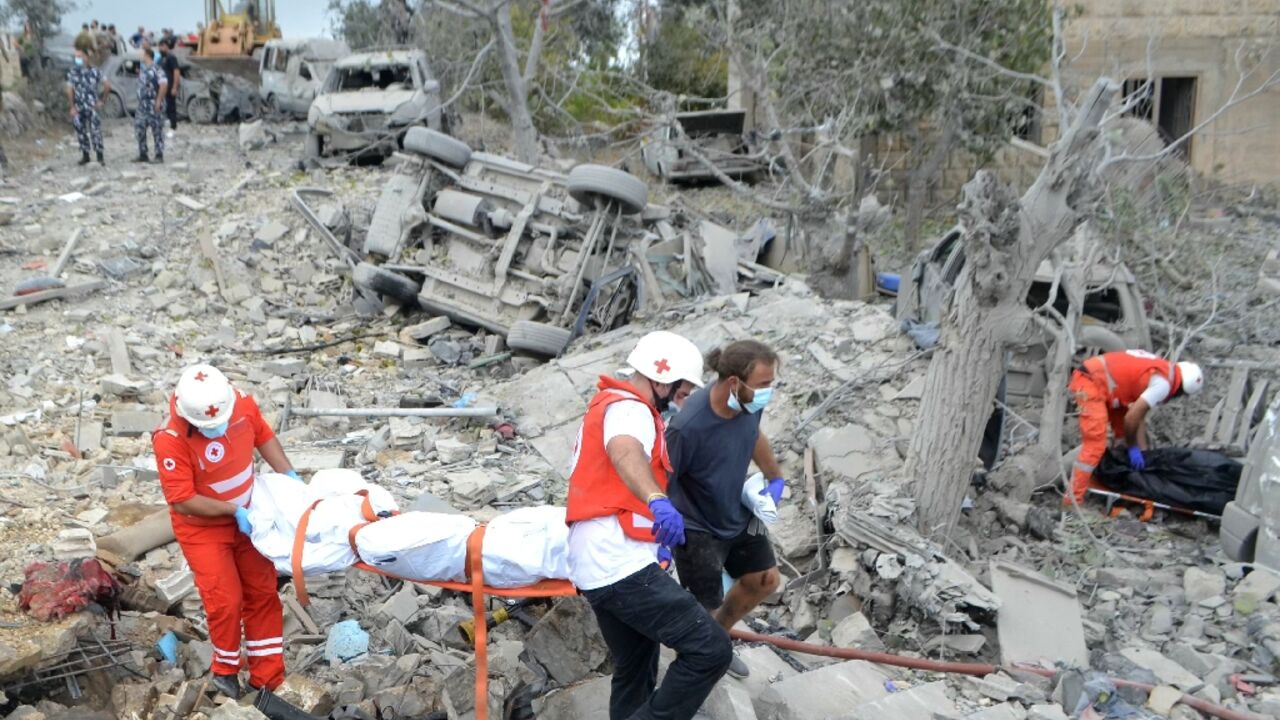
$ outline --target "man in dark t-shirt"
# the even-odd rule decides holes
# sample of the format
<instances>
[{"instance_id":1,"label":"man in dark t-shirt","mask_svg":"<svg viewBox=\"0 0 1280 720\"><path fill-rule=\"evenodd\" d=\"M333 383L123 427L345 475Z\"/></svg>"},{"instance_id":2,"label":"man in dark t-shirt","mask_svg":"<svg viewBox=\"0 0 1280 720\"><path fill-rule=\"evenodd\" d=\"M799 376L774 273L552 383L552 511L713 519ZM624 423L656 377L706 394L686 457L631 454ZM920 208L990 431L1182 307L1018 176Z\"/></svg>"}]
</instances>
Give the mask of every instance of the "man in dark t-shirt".
<instances>
[{"instance_id":1,"label":"man in dark t-shirt","mask_svg":"<svg viewBox=\"0 0 1280 720\"><path fill-rule=\"evenodd\" d=\"M752 460L771 481L765 491L779 501L786 482L766 436L760 432L761 413L771 397L778 364L777 354L764 344L751 340L735 342L710 354L705 363L719 374L715 383L689 396L670 422L665 436L672 468L667 492L673 504L684 515L686 543L673 549L679 580L727 631L775 590L781 580L767 530L742 501L743 489ZM738 677L746 677L749 669L736 654L728 672ZM720 577L723 570L735 581L726 596Z\"/></svg>"},{"instance_id":2,"label":"man in dark t-shirt","mask_svg":"<svg viewBox=\"0 0 1280 720\"><path fill-rule=\"evenodd\" d=\"M161 54L160 67L166 77L168 90L165 98L166 116L170 124L170 132L176 130L177 124L177 101L182 75L179 63L173 50L174 40L170 37L166 37L160 41L158 48Z\"/></svg>"}]
</instances>

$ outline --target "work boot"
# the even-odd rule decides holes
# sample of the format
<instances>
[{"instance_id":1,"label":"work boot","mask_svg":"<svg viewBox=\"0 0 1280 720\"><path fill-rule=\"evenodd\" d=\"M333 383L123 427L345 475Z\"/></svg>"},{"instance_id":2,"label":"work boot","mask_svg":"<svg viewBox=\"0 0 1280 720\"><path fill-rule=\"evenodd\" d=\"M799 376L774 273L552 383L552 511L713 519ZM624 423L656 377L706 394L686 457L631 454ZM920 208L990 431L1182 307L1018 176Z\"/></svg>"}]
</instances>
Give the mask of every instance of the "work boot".
<instances>
[{"instance_id":1,"label":"work boot","mask_svg":"<svg viewBox=\"0 0 1280 720\"><path fill-rule=\"evenodd\" d=\"M213 674L210 679L210 683L219 692L225 696L234 700L238 700L242 695L242 691L238 675L226 675Z\"/></svg>"},{"instance_id":2,"label":"work boot","mask_svg":"<svg viewBox=\"0 0 1280 720\"><path fill-rule=\"evenodd\" d=\"M90 156L87 151L82 153L82 157L78 164L82 166L88 164L90 161Z\"/></svg>"},{"instance_id":3,"label":"work boot","mask_svg":"<svg viewBox=\"0 0 1280 720\"><path fill-rule=\"evenodd\" d=\"M157 164L163 164L164 162L164 158L163 154L157 154L154 161Z\"/></svg>"},{"instance_id":4,"label":"work boot","mask_svg":"<svg viewBox=\"0 0 1280 720\"><path fill-rule=\"evenodd\" d=\"M105 162L104 155L103 151L97 151L96 156L97 160L101 165L105 166Z\"/></svg>"},{"instance_id":5,"label":"work boot","mask_svg":"<svg viewBox=\"0 0 1280 720\"><path fill-rule=\"evenodd\" d=\"M140 153L132 162L139 163L145 163L150 161L148 154L144 153Z\"/></svg>"},{"instance_id":6,"label":"work boot","mask_svg":"<svg viewBox=\"0 0 1280 720\"><path fill-rule=\"evenodd\" d=\"M750 674L749 666L741 658L736 651L733 652L731 662L727 671L730 676L739 679L747 678Z\"/></svg>"}]
</instances>

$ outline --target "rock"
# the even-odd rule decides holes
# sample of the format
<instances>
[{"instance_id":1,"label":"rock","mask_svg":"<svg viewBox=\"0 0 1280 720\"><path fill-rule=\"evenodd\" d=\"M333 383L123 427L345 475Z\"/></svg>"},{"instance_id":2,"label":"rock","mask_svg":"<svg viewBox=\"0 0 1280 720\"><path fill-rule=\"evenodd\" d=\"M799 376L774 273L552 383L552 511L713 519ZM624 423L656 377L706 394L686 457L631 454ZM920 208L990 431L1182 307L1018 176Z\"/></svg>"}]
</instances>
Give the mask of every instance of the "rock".
<instances>
[{"instance_id":1,"label":"rock","mask_svg":"<svg viewBox=\"0 0 1280 720\"><path fill-rule=\"evenodd\" d=\"M148 434L160 427L164 417L159 413L147 411L125 410L118 410L111 413L110 424L111 435L123 437L137 437Z\"/></svg>"},{"instance_id":2,"label":"rock","mask_svg":"<svg viewBox=\"0 0 1280 720\"><path fill-rule=\"evenodd\" d=\"M134 380L119 374L111 374L102 378L100 382L102 394L127 398L136 397L149 391L152 383L144 380Z\"/></svg>"},{"instance_id":3,"label":"rock","mask_svg":"<svg viewBox=\"0 0 1280 720\"><path fill-rule=\"evenodd\" d=\"M854 720L881 720L886 717L896 720L933 720L935 712L944 717L954 717L957 709L947 695L945 681L936 681L891 694L881 699L858 706L850 714L842 716Z\"/></svg>"},{"instance_id":4,"label":"rock","mask_svg":"<svg viewBox=\"0 0 1280 720\"><path fill-rule=\"evenodd\" d=\"M379 341L375 343L373 351L376 356L393 359L399 359L401 355L401 347L398 343L391 341Z\"/></svg>"},{"instance_id":5,"label":"rock","mask_svg":"<svg viewBox=\"0 0 1280 720\"><path fill-rule=\"evenodd\" d=\"M868 620L861 612L856 612L842 619L831 631L831 638L832 644L838 647L855 648L879 652L885 651L885 647Z\"/></svg>"},{"instance_id":6,"label":"rock","mask_svg":"<svg viewBox=\"0 0 1280 720\"><path fill-rule=\"evenodd\" d=\"M55 560L64 561L95 557L97 549L92 531L81 528L73 528L60 531L56 540L51 544Z\"/></svg>"},{"instance_id":7,"label":"rock","mask_svg":"<svg viewBox=\"0 0 1280 720\"><path fill-rule=\"evenodd\" d=\"M306 364L303 359L294 357L288 358L277 358L265 361L259 365L263 371L276 376L288 378L303 372L305 368Z\"/></svg>"},{"instance_id":8,"label":"rock","mask_svg":"<svg viewBox=\"0 0 1280 720\"><path fill-rule=\"evenodd\" d=\"M709 720L757 720L751 696L746 688L729 680L722 680L712 690L702 705L699 715L704 716Z\"/></svg>"},{"instance_id":9,"label":"rock","mask_svg":"<svg viewBox=\"0 0 1280 720\"><path fill-rule=\"evenodd\" d=\"M1196 604L1208 599L1224 595L1225 591L1225 577L1222 572L1216 569L1207 570L1196 567L1188 567L1183 576L1183 585L1186 599L1189 604Z\"/></svg>"},{"instance_id":10,"label":"rock","mask_svg":"<svg viewBox=\"0 0 1280 720\"><path fill-rule=\"evenodd\" d=\"M275 141L275 136L264 124L262 119L240 124L238 130L238 144L242 151L260 150L268 144Z\"/></svg>"},{"instance_id":11,"label":"rock","mask_svg":"<svg viewBox=\"0 0 1280 720\"><path fill-rule=\"evenodd\" d=\"M214 655L214 648L212 644L206 641L192 639L182 646L180 659L188 677L193 678L198 678L208 671Z\"/></svg>"},{"instance_id":12,"label":"rock","mask_svg":"<svg viewBox=\"0 0 1280 720\"><path fill-rule=\"evenodd\" d=\"M394 594L374 611L375 617L385 622L395 620L402 624L408 624L418 611L417 595L412 583L404 582L399 591Z\"/></svg>"},{"instance_id":13,"label":"rock","mask_svg":"<svg viewBox=\"0 0 1280 720\"><path fill-rule=\"evenodd\" d=\"M1197 651L1189 645L1179 642L1169 642L1164 645L1163 649L1166 656L1195 675L1203 677L1210 673L1217 667L1217 663L1212 658Z\"/></svg>"},{"instance_id":14,"label":"rock","mask_svg":"<svg viewBox=\"0 0 1280 720\"><path fill-rule=\"evenodd\" d=\"M1179 702L1183 694L1179 689L1166 685L1157 685L1149 694L1146 707L1163 716L1168 716L1175 704Z\"/></svg>"},{"instance_id":15,"label":"rock","mask_svg":"<svg viewBox=\"0 0 1280 720\"><path fill-rule=\"evenodd\" d=\"M605 716L602 709L608 708L611 691L611 676L602 676L557 690L534 702L535 715L540 718L553 718L557 720L594 720Z\"/></svg>"},{"instance_id":16,"label":"rock","mask_svg":"<svg viewBox=\"0 0 1280 720\"><path fill-rule=\"evenodd\" d=\"M885 686L888 676L876 666L865 661L853 660L830 665L785 679L770 686L756 699L755 708L760 720L810 720L814 718L845 717L853 708L885 698L889 693Z\"/></svg>"},{"instance_id":17,"label":"rock","mask_svg":"<svg viewBox=\"0 0 1280 720\"><path fill-rule=\"evenodd\" d=\"M1120 655L1137 665L1152 672L1161 683L1169 684L1179 688L1186 692L1193 692L1204 684L1199 678L1180 665L1156 651L1142 648L1125 648L1120 651Z\"/></svg>"},{"instance_id":18,"label":"rock","mask_svg":"<svg viewBox=\"0 0 1280 720\"><path fill-rule=\"evenodd\" d=\"M896 334L897 328L892 318L886 313L877 309L871 314L858 319L849 326L848 331L856 343L875 343L885 338Z\"/></svg>"},{"instance_id":19,"label":"rock","mask_svg":"<svg viewBox=\"0 0 1280 720\"><path fill-rule=\"evenodd\" d=\"M1026 711L1020 704L1008 703L1002 703L964 716L964 720L1025 720L1027 715Z\"/></svg>"},{"instance_id":20,"label":"rock","mask_svg":"<svg viewBox=\"0 0 1280 720\"><path fill-rule=\"evenodd\" d=\"M263 720L267 717L251 706L242 706L235 703L227 703L220 706L208 715L209 720Z\"/></svg>"},{"instance_id":21,"label":"rock","mask_svg":"<svg viewBox=\"0 0 1280 720\"><path fill-rule=\"evenodd\" d=\"M414 369L427 367L433 363L434 356L429 350L415 347L405 347L402 352L401 363L407 369Z\"/></svg>"},{"instance_id":22,"label":"rock","mask_svg":"<svg viewBox=\"0 0 1280 720\"><path fill-rule=\"evenodd\" d=\"M496 497L496 491L493 485L493 480L484 469L475 468L468 470L449 474L449 483L454 500L465 506L477 507L485 505L493 501Z\"/></svg>"},{"instance_id":23,"label":"rock","mask_svg":"<svg viewBox=\"0 0 1280 720\"><path fill-rule=\"evenodd\" d=\"M525 649L530 658L542 665L557 682L567 684L577 682L596 670L608 657L608 652L593 612L585 599L580 597L568 597L560 600L529 632L525 640Z\"/></svg>"},{"instance_id":24,"label":"rock","mask_svg":"<svg viewBox=\"0 0 1280 720\"><path fill-rule=\"evenodd\" d=\"M406 345L411 345L424 342L433 336L450 328L451 320L446 316L438 316L421 323L403 328L399 334L400 342Z\"/></svg>"},{"instance_id":25,"label":"rock","mask_svg":"<svg viewBox=\"0 0 1280 720\"><path fill-rule=\"evenodd\" d=\"M1062 707L1056 704L1042 704L1038 705L1034 705L1028 709L1027 716L1027 720L1068 720L1068 716L1064 711Z\"/></svg>"},{"instance_id":26,"label":"rock","mask_svg":"<svg viewBox=\"0 0 1280 720\"><path fill-rule=\"evenodd\" d=\"M156 705L159 694L153 684L127 683L121 683L115 685L111 690L111 705L120 720L149 720Z\"/></svg>"},{"instance_id":27,"label":"rock","mask_svg":"<svg viewBox=\"0 0 1280 720\"><path fill-rule=\"evenodd\" d=\"M421 618L417 624L417 632L423 637L437 643L442 643L455 648L470 650L472 645L460 634L459 623L473 619L473 613L469 610L452 605L442 605L444 606L423 608Z\"/></svg>"},{"instance_id":28,"label":"rock","mask_svg":"<svg viewBox=\"0 0 1280 720\"><path fill-rule=\"evenodd\" d=\"M284 683L275 690L276 695L304 711L315 715L326 716L334 709L336 703L333 694L328 687L317 682L304 674L293 673L287 675Z\"/></svg>"},{"instance_id":29,"label":"rock","mask_svg":"<svg viewBox=\"0 0 1280 720\"><path fill-rule=\"evenodd\" d=\"M773 683L796 675L799 673L768 646L753 646L736 649L737 656L745 662L751 671L747 678L733 681L746 687L751 697L756 698Z\"/></svg>"},{"instance_id":30,"label":"rock","mask_svg":"<svg viewBox=\"0 0 1280 720\"><path fill-rule=\"evenodd\" d=\"M925 650L931 652L944 647L954 653L974 655L981 651L986 642L985 636L978 634L948 634L936 636L926 643Z\"/></svg>"},{"instance_id":31,"label":"rock","mask_svg":"<svg viewBox=\"0 0 1280 720\"><path fill-rule=\"evenodd\" d=\"M1253 570L1235 585L1231 594L1237 610L1242 614L1251 614L1245 610L1251 608L1255 610L1263 603L1271 599L1280 589L1280 574L1270 570L1260 565L1255 565Z\"/></svg>"},{"instance_id":32,"label":"rock","mask_svg":"<svg viewBox=\"0 0 1280 720\"><path fill-rule=\"evenodd\" d=\"M817 544L815 522L807 509L803 510L796 504L784 504L778 510L778 519L769 529L769 533L777 546L787 558L798 558L813 551Z\"/></svg>"},{"instance_id":33,"label":"rock","mask_svg":"<svg viewBox=\"0 0 1280 720\"><path fill-rule=\"evenodd\" d=\"M441 463L447 465L463 461L470 457L473 452L473 446L451 437L437 439L434 444L434 448L438 454L438 458Z\"/></svg>"},{"instance_id":34,"label":"rock","mask_svg":"<svg viewBox=\"0 0 1280 720\"><path fill-rule=\"evenodd\" d=\"M459 344L446 338L440 337L432 339L428 346L432 354L442 363L449 365L457 364L461 360L462 349Z\"/></svg>"},{"instance_id":35,"label":"rock","mask_svg":"<svg viewBox=\"0 0 1280 720\"><path fill-rule=\"evenodd\" d=\"M1154 635L1166 635L1173 631L1174 624L1173 617L1171 609L1167 605L1161 604L1156 604L1151 607L1147 625L1147 631Z\"/></svg>"},{"instance_id":36,"label":"rock","mask_svg":"<svg viewBox=\"0 0 1280 720\"><path fill-rule=\"evenodd\" d=\"M273 245L286 236L289 231L289 226L277 220L270 220L259 227L255 234L254 239L269 245Z\"/></svg>"},{"instance_id":37,"label":"rock","mask_svg":"<svg viewBox=\"0 0 1280 720\"><path fill-rule=\"evenodd\" d=\"M887 453L877 448L876 443L869 431L861 425L849 424L839 428L823 428L812 435L807 443L815 452L817 461L822 469L855 480L866 474L891 468L900 464L891 448Z\"/></svg>"}]
</instances>

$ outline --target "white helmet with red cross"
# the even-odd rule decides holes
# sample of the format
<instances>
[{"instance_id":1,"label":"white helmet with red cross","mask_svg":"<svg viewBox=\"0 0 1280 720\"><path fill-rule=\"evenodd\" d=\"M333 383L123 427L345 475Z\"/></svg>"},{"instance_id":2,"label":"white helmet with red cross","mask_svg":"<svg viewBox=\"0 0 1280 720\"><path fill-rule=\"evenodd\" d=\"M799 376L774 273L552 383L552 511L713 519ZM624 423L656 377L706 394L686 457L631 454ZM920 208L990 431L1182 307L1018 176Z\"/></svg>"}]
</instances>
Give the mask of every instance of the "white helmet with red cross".
<instances>
[{"instance_id":1,"label":"white helmet with red cross","mask_svg":"<svg viewBox=\"0 0 1280 720\"><path fill-rule=\"evenodd\" d=\"M194 426L200 428L211 428L228 421L232 414L235 402L235 392L227 378L219 370L208 364L198 364L186 368L179 379L176 390L176 407L178 414Z\"/></svg>"},{"instance_id":2,"label":"white helmet with red cross","mask_svg":"<svg viewBox=\"0 0 1280 720\"><path fill-rule=\"evenodd\" d=\"M1197 395L1203 389L1204 381L1204 375L1200 366L1196 362L1177 362L1177 370L1181 377L1181 388L1184 393L1191 396Z\"/></svg>"},{"instance_id":3,"label":"white helmet with red cross","mask_svg":"<svg viewBox=\"0 0 1280 720\"><path fill-rule=\"evenodd\" d=\"M672 384L685 380L699 387L703 387L703 357L697 347L688 339L669 331L656 331L643 336L627 358L627 364L645 377L657 383Z\"/></svg>"}]
</instances>

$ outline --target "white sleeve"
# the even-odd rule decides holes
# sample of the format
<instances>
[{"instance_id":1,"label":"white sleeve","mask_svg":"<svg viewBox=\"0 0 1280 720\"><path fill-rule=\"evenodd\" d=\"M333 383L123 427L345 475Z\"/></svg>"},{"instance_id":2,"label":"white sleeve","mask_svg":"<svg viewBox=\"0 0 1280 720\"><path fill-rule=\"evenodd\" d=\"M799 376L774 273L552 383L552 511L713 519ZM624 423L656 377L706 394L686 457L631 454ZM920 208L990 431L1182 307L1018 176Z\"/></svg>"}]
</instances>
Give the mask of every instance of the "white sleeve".
<instances>
[{"instance_id":1,"label":"white sleeve","mask_svg":"<svg viewBox=\"0 0 1280 720\"><path fill-rule=\"evenodd\" d=\"M1171 387L1168 381L1163 377L1159 375L1153 375L1146 390L1139 397L1146 401L1149 407L1153 408L1164 402L1169 396L1171 392Z\"/></svg>"},{"instance_id":2,"label":"white sleeve","mask_svg":"<svg viewBox=\"0 0 1280 720\"><path fill-rule=\"evenodd\" d=\"M653 446L656 440L656 432L652 415L647 407L641 402L629 400L614 402L606 409L603 427L603 439L606 446L613 438L624 435L637 439L641 444L647 457L651 456Z\"/></svg>"}]
</instances>

